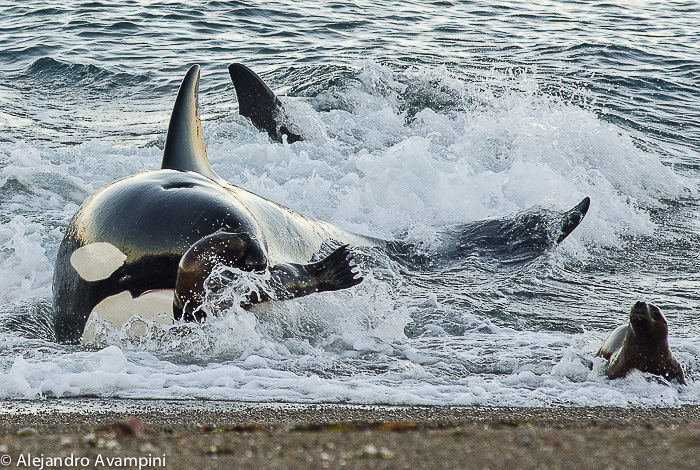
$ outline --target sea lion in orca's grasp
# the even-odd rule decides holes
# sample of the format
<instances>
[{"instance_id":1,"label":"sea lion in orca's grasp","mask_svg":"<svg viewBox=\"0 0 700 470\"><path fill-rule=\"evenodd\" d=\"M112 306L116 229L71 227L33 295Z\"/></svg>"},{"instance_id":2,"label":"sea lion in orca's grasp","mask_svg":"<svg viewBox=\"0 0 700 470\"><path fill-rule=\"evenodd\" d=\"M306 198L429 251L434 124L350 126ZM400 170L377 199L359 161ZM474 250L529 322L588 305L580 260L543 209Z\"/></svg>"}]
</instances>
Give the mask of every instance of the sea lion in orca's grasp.
<instances>
[{"instance_id":1,"label":"sea lion in orca's grasp","mask_svg":"<svg viewBox=\"0 0 700 470\"><path fill-rule=\"evenodd\" d=\"M249 272L269 273L270 288L243 300L249 304L273 299L284 299L355 286L362 281L353 264L350 247L374 246L392 252L406 245L356 234L300 214L228 183L213 170L207 159L198 108L199 65L189 69L179 89L168 129L161 168L125 177L99 189L85 200L70 222L58 251L53 283L56 340L65 344L89 340L94 333L93 317L108 321L119 329L137 314L142 318L167 323L177 320L203 320L204 314L200 308L205 299L205 282L217 265ZM241 113L277 140L287 133L287 142L302 139L280 123L280 102L258 76L244 66L234 64L229 68L239 99ZM590 201L586 198L570 211L557 215L558 225L553 237L536 238L538 250L560 242L580 223L588 208ZM524 218L523 232L514 229L513 221L491 221L483 225L492 240L495 231L503 230L504 244L520 236L531 236L534 227L543 227L539 213ZM325 257L319 255L330 248L336 249ZM468 246L458 239L456 246Z\"/></svg>"},{"instance_id":2,"label":"sea lion in orca's grasp","mask_svg":"<svg viewBox=\"0 0 700 470\"><path fill-rule=\"evenodd\" d=\"M643 302L637 302L633 307L630 314L628 324L616 328L609 336L596 354L610 361L606 373L609 379L614 379L624 377L633 369L661 376L670 381L674 380L681 384L686 384L682 368L671 352L668 342L668 325L666 319L657 306Z\"/></svg>"}]
</instances>

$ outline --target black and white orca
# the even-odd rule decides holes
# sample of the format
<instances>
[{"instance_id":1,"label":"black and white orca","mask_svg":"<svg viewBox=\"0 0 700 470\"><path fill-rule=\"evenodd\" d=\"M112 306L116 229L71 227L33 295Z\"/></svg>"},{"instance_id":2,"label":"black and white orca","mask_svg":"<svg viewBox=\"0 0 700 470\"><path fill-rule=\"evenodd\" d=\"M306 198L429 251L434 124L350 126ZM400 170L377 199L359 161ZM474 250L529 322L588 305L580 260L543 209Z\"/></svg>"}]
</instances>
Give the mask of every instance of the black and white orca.
<instances>
[{"instance_id":1,"label":"black and white orca","mask_svg":"<svg viewBox=\"0 0 700 470\"><path fill-rule=\"evenodd\" d=\"M200 67L196 65L189 69L179 89L168 129L161 168L129 176L106 185L87 198L71 220L59 248L53 282L56 340L62 343L76 343L89 339L94 332L88 319L98 317L120 327L136 315L162 322L202 320L205 282L216 266L221 264L244 271L269 273L273 295L253 294L245 301L252 304L269 298L284 299L355 286L363 280L354 265L350 247L375 246L390 252L405 248L402 244L352 233L325 222L310 218L228 183L211 168L206 155L198 105ZM298 141L303 137L290 132L280 120L280 101L258 76L245 66L234 64L228 67L239 99L239 112L276 140ZM470 246L467 239L479 241L478 229L491 241L501 236L506 243L520 236L531 237L535 226L540 227L544 216L536 214L504 221L488 221L466 226L456 243L462 251ZM558 215L554 235L534 237L537 250L560 242L578 225L588 209L589 201L587 197L572 210ZM317 261L310 262L328 242L335 245L335 251ZM512 231L518 220L524 220L523 230Z\"/></svg>"}]
</instances>

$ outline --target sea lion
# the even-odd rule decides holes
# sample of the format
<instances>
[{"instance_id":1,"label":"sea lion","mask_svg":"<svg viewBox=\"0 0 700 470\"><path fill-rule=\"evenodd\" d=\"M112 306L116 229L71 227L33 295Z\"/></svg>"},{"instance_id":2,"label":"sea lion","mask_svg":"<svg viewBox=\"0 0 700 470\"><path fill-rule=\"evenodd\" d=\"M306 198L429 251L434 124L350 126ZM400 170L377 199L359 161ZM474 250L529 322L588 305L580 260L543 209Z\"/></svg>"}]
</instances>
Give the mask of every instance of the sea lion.
<instances>
[{"instance_id":1,"label":"sea lion","mask_svg":"<svg viewBox=\"0 0 700 470\"><path fill-rule=\"evenodd\" d=\"M616 328L609 336L595 355L609 360L606 375L611 379L624 377L633 369L661 376L670 381L674 380L681 384L686 384L682 368L671 352L668 342L668 325L666 319L658 307L640 301L633 306L630 315L628 324Z\"/></svg>"},{"instance_id":2,"label":"sea lion","mask_svg":"<svg viewBox=\"0 0 700 470\"><path fill-rule=\"evenodd\" d=\"M182 319L186 321L202 321L206 315L198 308L204 302L207 290L212 291L221 286L211 285L205 286L206 280L213 281L210 277L216 265L232 266L245 271L254 271L260 273L268 269L270 276L266 285L268 289L251 290L240 304L245 306L271 299L282 300L307 295L314 293L349 288L362 282L362 277L357 276L349 262L352 258L347 245L341 246L328 256L319 261L305 264L288 263L269 266L261 245L254 242L247 233L235 233L220 231L203 238L192 245L185 253L179 262L174 292L173 313L176 320ZM223 271L224 281L231 281ZM239 260L234 265L230 260Z\"/></svg>"},{"instance_id":3,"label":"sea lion","mask_svg":"<svg viewBox=\"0 0 700 470\"><path fill-rule=\"evenodd\" d=\"M363 280L353 266L353 255L349 247L377 247L400 258L409 251L407 243L383 240L346 231L331 224L307 217L228 183L213 170L207 159L198 108L199 66L190 67L180 86L166 136L161 169L128 176L100 188L83 202L69 224L58 251L53 283L56 340L63 343L76 343L91 339L96 319L107 320L119 329L136 315L164 323L176 320L204 320L205 314L201 308L208 286L205 282L217 266L223 265L234 272L266 273L269 285L257 292L250 292L241 301L244 306L270 299L285 299L319 292L353 287ZM449 233L439 264L477 246L503 245L512 252L537 254L563 240L581 221L589 207L590 199L586 198L573 209L562 214L540 211L528 212L514 219L496 220L463 225ZM240 109L277 139L282 129L274 119L276 97L262 81L245 67L234 64L229 70L246 84L237 92L246 104ZM246 92L256 94L261 88L266 99L252 98ZM262 109L255 111L256 99Z\"/></svg>"}]
</instances>

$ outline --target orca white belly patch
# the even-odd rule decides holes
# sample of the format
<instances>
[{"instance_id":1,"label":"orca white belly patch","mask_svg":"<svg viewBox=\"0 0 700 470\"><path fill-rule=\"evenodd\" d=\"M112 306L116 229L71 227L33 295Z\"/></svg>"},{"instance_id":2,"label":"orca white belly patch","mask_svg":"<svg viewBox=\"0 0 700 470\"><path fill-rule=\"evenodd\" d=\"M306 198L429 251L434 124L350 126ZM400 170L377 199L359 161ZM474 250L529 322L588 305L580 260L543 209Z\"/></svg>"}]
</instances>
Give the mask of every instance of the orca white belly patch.
<instances>
[{"instance_id":1,"label":"orca white belly patch","mask_svg":"<svg viewBox=\"0 0 700 470\"><path fill-rule=\"evenodd\" d=\"M173 290L161 290L149 291L135 298L127 291L108 297L96 305L89 317L84 330L81 342L85 344L93 340L98 322L109 322L117 330L121 330L129 323L126 333L129 338L134 338L144 335L147 330L147 321L154 321L166 325L170 324L174 321L173 310Z\"/></svg>"},{"instance_id":2,"label":"orca white belly patch","mask_svg":"<svg viewBox=\"0 0 700 470\"><path fill-rule=\"evenodd\" d=\"M124 264L128 256L112 244L105 242L96 242L81 247L74 251L70 258L70 262L73 267L84 280L92 282L106 279Z\"/></svg>"}]
</instances>

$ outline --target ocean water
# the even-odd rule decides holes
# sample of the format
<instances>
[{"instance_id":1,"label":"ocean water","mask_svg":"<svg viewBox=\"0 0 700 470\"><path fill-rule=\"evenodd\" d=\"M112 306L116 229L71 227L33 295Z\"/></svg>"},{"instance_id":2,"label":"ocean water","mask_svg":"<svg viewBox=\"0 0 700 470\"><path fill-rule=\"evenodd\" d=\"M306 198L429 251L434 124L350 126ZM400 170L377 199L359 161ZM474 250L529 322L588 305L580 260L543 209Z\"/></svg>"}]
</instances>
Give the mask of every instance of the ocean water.
<instances>
[{"instance_id":1,"label":"ocean water","mask_svg":"<svg viewBox=\"0 0 700 470\"><path fill-rule=\"evenodd\" d=\"M536 1L295 2L33 1L0 3L0 382L0 399L87 396L130 398L198 398L242 401L543 406L581 405L668 406L700 402L700 278L697 259L700 240L700 5L684 1ZM145 325L146 334L135 338L107 327L89 346L65 346L54 343L50 286L57 249L70 218L83 200L102 185L134 173L159 168L165 132L179 82L192 63L202 64L200 103L208 155L216 171L232 183L308 215L369 236L407 239L429 251L443 228L470 221L508 216L535 207L564 211L589 195L592 207L581 225L562 245L529 262L513 264L475 252L428 273L411 270L378 252L357 252L364 283L350 290L261 306L252 311L225 309L205 324ZM670 384L641 372L610 382L595 351L638 299L656 303L668 317L671 348L685 370L688 385ZM235 93L225 68L231 61L250 65L277 92L308 139L290 145L275 143L238 114Z\"/></svg>"}]
</instances>

